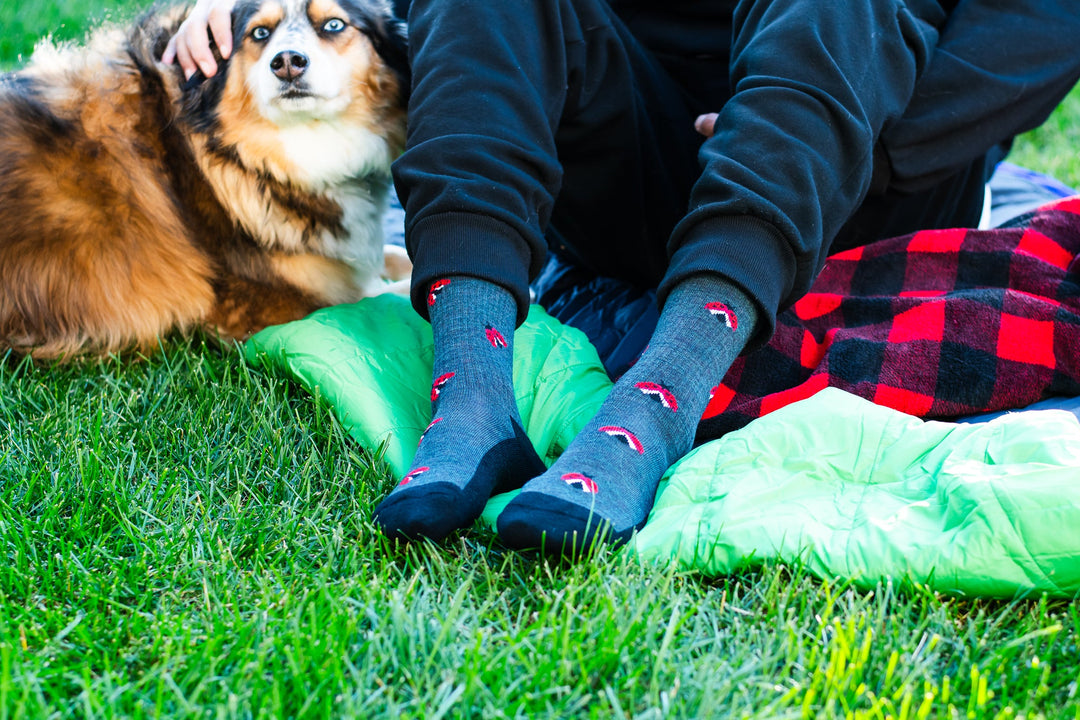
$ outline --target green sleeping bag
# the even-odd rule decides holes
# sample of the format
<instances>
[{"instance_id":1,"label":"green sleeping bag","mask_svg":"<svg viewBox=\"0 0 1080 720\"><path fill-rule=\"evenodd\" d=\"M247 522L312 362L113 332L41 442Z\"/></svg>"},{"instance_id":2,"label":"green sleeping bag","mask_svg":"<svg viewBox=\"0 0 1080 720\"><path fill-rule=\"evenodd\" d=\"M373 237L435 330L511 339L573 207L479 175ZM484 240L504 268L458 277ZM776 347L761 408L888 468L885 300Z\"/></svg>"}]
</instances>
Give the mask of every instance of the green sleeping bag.
<instances>
[{"instance_id":1,"label":"green sleeping bag","mask_svg":"<svg viewBox=\"0 0 1080 720\"><path fill-rule=\"evenodd\" d=\"M1070 412L1055 410L1007 414L988 423L964 424L924 421L831 387L759 419L742 429L696 449L668 471L647 524L635 539L635 548L644 558L670 560L714 576L764 559L799 560L816 576L850 578L864 588L886 579L911 579L939 590L979 596L1009 597L1031 589L1069 597L1080 591L1080 424Z\"/></svg>"},{"instance_id":2,"label":"green sleeping bag","mask_svg":"<svg viewBox=\"0 0 1080 720\"><path fill-rule=\"evenodd\" d=\"M924 422L831 388L695 450L667 472L647 524L628 547L643 558L717 576L764 562L799 562L820 577L844 577L866 587L885 579L913 580L938 590L971 595L1009 597L1034 590L1068 597L1080 593L1080 422L1064 411L1019 412L976 425ZM268 328L250 339L245 352L251 363L292 377L329 402L349 434L372 453L380 450L397 478L407 471L419 436L430 420L431 330L402 297L382 296L323 310L295 323ZM556 322L535 305L514 339L517 400L528 433L542 459L552 463L597 409L612 385L584 334ZM491 499L482 520L491 526L509 495Z\"/></svg>"}]
</instances>

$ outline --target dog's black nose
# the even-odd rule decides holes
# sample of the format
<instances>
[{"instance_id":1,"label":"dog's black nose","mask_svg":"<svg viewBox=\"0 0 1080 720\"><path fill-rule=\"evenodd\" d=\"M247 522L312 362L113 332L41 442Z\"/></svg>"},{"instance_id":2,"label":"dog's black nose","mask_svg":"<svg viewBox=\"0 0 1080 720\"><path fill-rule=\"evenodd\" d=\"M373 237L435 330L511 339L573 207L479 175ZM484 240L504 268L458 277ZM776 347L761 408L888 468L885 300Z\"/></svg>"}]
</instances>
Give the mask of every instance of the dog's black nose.
<instances>
[{"instance_id":1,"label":"dog's black nose","mask_svg":"<svg viewBox=\"0 0 1080 720\"><path fill-rule=\"evenodd\" d=\"M274 56L270 63L270 68L274 72L275 76L284 81L291 81L296 79L304 73L309 63L308 57L301 53L293 51L283 51Z\"/></svg>"}]
</instances>

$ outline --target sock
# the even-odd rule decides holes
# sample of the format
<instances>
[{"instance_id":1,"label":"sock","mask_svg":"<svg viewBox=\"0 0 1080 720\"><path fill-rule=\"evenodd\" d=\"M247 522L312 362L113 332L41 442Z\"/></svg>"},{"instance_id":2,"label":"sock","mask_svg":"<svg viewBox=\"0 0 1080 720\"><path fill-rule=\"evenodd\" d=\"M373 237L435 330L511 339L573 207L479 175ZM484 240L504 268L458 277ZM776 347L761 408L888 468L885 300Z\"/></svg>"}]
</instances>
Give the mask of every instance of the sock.
<instances>
[{"instance_id":1,"label":"sock","mask_svg":"<svg viewBox=\"0 0 1080 720\"><path fill-rule=\"evenodd\" d=\"M498 535L512 548L543 548L546 552L577 555L599 542L622 543L643 525L652 506L662 473L692 448L696 428L712 391L753 334L758 310L751 300L738 288L717 275L696 275L677 285L669 295L653 338L639 360L619 379L599 411L548 471L525 484L520 494L510 502L497 520Z\"/></svg>"},{"instance_id":2,"label":"sock","mask_svg":"<svg viewBox=\"0 0 1080 720\"><path fill-rule=\"evenodd\" d=\"M421 437L411 469L374 511L374 520L388 537L403 539L427 538L439 542L454 530L471 525L479 516L492 493L514 490L546 469L523 430L512 386L513 338L517 306L510 292L496 285L472 277L455 276L435 281L429 289L428 308L434 336L434 355L432 395L432 420Z\"/></svg>"}]
</instances>

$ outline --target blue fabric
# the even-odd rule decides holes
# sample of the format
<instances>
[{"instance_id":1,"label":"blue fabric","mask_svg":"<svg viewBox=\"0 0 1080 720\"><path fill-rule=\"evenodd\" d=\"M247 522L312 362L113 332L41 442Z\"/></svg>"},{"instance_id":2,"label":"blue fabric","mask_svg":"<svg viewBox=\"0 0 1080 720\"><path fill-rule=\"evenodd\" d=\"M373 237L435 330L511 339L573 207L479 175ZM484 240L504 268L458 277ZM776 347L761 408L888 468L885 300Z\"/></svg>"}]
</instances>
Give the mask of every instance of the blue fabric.
<instances>
[{"instance_id":1,"label":"blue fabric","mask_svg":"<svg viewBox=\"0 0 1080 720\"><path fill-rule=\"evenodd\" d=\"M1034 403L1022 409L1023 412L1055 409L1064 410L1072 414L1080 421L1080 397L1055 397ZM956 422L967 423L978 423L991 421L1015 411L998 411L1000 412L986 413L957 419Z\"/></svg>"},{"instance_id":2,"label":"blue fabric","mask_svg":"<svg viewBox=\"0 0 1080 720\"><path fill-rule=\"evenodd\" d=\"M990 221L992 227L1000 227L1023 214L1027 213L1046 203L1076 194L1076 190L1050 176L1003 161L998 166L989 184L991 193L991 212Z\"/></svg>"},{"instance_id":3,"label":"blue fabric","mask_svg":"<svg viewBox=\"0 0 1080 720\"><path fill-rule=\"evenodd\" d=\"M583 331L596 349L609 375L614 378L620 377L636 360L650 340L659 318L655 289L643 289L611 277L596 276L552 253L540 276L533 283L537 301L551 315L565 324Z\"/></svg>"}]
</instances>

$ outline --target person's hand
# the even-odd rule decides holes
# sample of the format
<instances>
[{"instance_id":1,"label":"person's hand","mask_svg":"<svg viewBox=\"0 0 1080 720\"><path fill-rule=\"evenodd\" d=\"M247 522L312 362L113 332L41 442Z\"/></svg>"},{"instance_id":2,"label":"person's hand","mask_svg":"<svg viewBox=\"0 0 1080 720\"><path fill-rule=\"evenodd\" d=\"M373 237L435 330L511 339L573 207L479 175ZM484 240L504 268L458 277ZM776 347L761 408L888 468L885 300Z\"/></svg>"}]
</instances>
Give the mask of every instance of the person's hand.
<instances>
[{"instance_id":1,"label":"person's hand","mask_svg":"<svg viewBox=\"0 0 1080 720\"><path fill-rule=\"evenodd\" d=\"M695 130L706 137L711 137L714 132L715 123L718 117L718 113L711 113L701 115L697 117L694 124Z\"/></svg>"},{"instance_id":2,"label":"person's hand","mask_svg":"<svg viewBox=\"0 0 1080 720\"><path fill-rule=\"evenodd\" d=\"M183 70L186 78L190 78L198 68L207 77L213 76L217 70L217 64L210 47L211 34L222 58L228 58L232 49L231 11L237 0L198 0L174 36L170 40L161 59L163 63L170 64L177 60Z\"/></svg>"}]
</instances>

